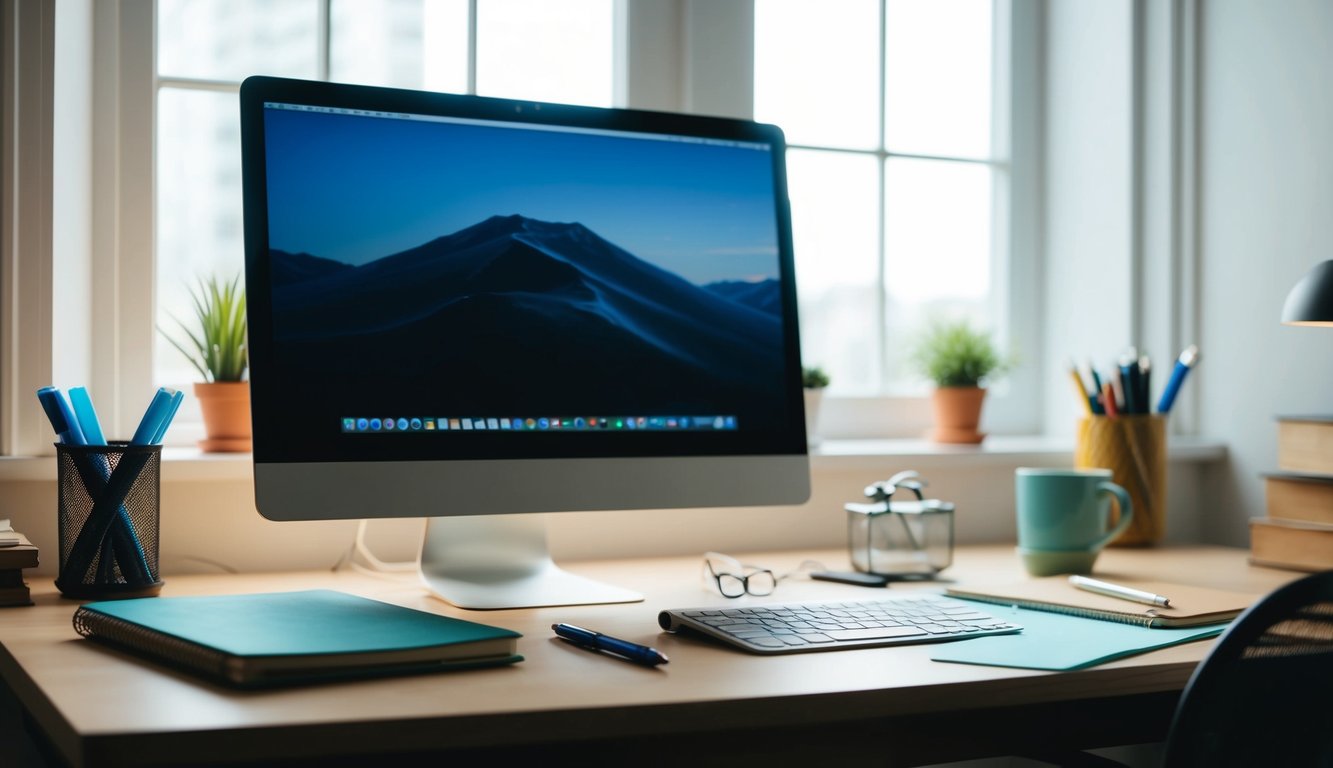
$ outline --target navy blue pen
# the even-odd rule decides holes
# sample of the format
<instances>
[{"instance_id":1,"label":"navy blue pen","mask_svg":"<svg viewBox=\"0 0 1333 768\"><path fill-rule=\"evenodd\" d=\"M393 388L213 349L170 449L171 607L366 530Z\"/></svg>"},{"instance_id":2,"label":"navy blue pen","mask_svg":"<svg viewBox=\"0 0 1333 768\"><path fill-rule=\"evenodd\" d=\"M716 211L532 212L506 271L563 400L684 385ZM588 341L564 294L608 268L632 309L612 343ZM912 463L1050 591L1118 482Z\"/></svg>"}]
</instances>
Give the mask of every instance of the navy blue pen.
<instances>
[{"instance_id":1,"label":"navy blue pen","mask_svg":"<svg viewBox=\"0 0 1333 768\"><path fill-rule=\"evenodd\" d=\"M1138 402L1140 403L1142 409L1142 413L1146 414L1150 413L1151 403L1151 362L1149 357L1145 355L1139 358L1140 385L1140 389Z\"/></svg>"},{"instance_id":2,"label":"navy blue pen","mask_svg":"<svg viewBox=\"0 0 1333 768\"><path fill-rule=\"evenodd\" d=\"M611 654L642 665L654 666L669 662L665 655L653 648L622 640L569 624L558 623L551 626L557 636L578 646Z\"/></svg>"},{"instance_id":3,"label":"navy blue pen","mask_svg":"<svg viewBox=\"0 0 1333 768\"><path fill-rule=\"evenodd\" d=\"M1137 401L1139 394L1139 386L1138 363L1137 358L1127 355L1121 358L1119 366L1120 369L1125 400L1125 414L1132 414L1140 413L1140 405Z\"/></svg>"}]
</instances>

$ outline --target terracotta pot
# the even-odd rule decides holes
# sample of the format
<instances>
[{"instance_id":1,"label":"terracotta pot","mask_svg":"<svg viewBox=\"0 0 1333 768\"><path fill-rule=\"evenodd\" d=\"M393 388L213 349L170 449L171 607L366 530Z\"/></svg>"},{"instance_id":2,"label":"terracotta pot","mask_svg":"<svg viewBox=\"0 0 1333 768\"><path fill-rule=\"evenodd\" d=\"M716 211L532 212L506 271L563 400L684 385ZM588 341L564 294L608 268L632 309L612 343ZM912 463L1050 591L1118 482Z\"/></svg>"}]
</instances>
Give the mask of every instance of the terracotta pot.
<instances>
[{"instance_id":1,"label":"terracotta pot","mask_svg":"<svg viewBox=\"0 0 1333 768\"><path fill-rule=\"evenodd\" d=\"M194 393L200 404L205 426L206 438L198 442L202 451L209 452L246 452L252 449L251 433L250 394L248 382L218 382L210 383L198 382L194 384Z\"/></svg>"},{"instance_id":2,"label":"terracotta pot","mask_svg":"<svg viewBox=\"0 0 1333 768\"><path fill-rule=\"evenodd\" d=\"M945 443L978 444L986 437L977 430L979 423L986 390L980 387L942 387L936 389L932 395L935 417L935 428L931 436L935 442Z\"/></svg>"}]
</instances>

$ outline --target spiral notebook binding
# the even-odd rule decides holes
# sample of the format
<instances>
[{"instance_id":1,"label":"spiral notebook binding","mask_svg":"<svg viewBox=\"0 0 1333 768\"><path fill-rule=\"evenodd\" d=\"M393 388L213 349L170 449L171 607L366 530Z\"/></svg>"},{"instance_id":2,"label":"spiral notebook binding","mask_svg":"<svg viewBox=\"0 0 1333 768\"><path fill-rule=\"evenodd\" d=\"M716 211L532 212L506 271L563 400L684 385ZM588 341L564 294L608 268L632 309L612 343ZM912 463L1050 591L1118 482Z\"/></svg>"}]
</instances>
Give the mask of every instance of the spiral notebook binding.
<instances>
[{"instance_id":1,"label":"spiral notebook binding","mask_svg":"<svg viewBox=\"0 0 1333 768\"><path fill-rule=\"evenodd\" d=\"M183 639L155 632L121 619L81 607L73 615L73 627L79 635L152 659L164 661L220 679L236 681L236 676L231 674L227 656L220 652Z\"/></svg>"},{"instance_id":2,"label":"spiral notebook binding","mask_svg":"<svg viewBox=\"0 0 1333 768\"><path fill-rule=\"evenodd\" d=\"M1149 612L1145 614L1124 613L1044 602L1006 600L975 594L967 594L965 599L1018 608L1023 608L1075 616L1081 618L1104 620L1150 628L1157 625L1158 617Z\"/></svg>"}]
</instances>

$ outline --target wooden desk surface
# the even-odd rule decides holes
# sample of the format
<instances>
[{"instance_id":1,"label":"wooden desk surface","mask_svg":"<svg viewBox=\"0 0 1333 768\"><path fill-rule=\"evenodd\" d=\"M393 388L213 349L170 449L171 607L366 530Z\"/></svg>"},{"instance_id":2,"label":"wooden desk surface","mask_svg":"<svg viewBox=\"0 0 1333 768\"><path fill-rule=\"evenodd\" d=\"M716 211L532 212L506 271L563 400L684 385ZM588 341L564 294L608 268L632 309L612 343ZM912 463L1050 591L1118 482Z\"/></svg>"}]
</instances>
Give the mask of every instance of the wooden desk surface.
<instances>
[{"instance_id":1,"label":"wooden desk surface","mask_svg":"<svg viewBox=\"0 0 1333 768\"><path fill-rule=\"evenodd\" d=\"M49 582L32 584L37 606L0 611L0 674L61 758L74 765L177 764L204 760L222 762L281 758L317 760L382 751L411 755L443 749L540 748L602 740L678 739L687 734L780 732L851 723L902 724L907 733L932 734L927 725L945 717L956 732L1004 712L1074 712L1076 707L1153 701L1158 710L1170 704L1211 642L1181 645L1076 672L1054 673L931 662L932 645L767 657L751 656L692 637L662 634L655 620L660 609L735 604L703 588L698 557L572 563L569 570L642 591L648 600L637 604L483 612L462 611L426 595L413 577L316 572L168 577L162 596L330 588L518 630L525 661L511 667L332 684L262 692L237 692L125 655L77 637L70 623L76 602L62 599ZM1262 594L1300 575L1246 565L1244 550L1193 547L1106 551L1097 572L1108 579L1133 574ZM669 665L649 670L554 640L549 625L563 620L656 647L672 658ZM945 575L959 582L1012 580L1024 577L1012 547L963 547ZM750 603L873 598L880 593L863 588L795 578L783 582L771 598L742 598ZM845 552L747 554L745 560L785 572L810 556L835 569L846 568ZM936 743L920 754L963 756L968 752ZM892 593L919 588L895 584Z\"/></svg>"}]
</instances>

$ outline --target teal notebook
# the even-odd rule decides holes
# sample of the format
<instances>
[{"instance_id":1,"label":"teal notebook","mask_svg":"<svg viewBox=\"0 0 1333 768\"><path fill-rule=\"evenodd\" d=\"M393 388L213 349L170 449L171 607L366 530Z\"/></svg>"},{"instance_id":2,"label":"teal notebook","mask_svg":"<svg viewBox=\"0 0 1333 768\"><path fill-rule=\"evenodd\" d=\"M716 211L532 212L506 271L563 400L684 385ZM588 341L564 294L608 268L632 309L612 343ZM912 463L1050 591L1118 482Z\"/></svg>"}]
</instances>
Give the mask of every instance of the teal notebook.
<instances>
[{"instance_id":1,"label":"teal notebook","mask_svg":"<svg viewBox=\"0 0 1333 768\"><path fill-rule=\"evenodd\" d=\"M936 661L1045 670L1067 670L1080 669L1124 657L1195 640L1217 636L1226 628L1226 624L1180 628L1154 628L1028 609L991 607L990 612L1000 618L1020 624L1025 628L1019 634L976 638L942 645L930 657Z\"/></svg>"},{"instance_id":2,"label":"teal notebook","mask_svg":"<svg viewBox=\"0 0 1333 768\"><path fill-rule=\"evenodd\" d=\"M518 632L326 590L266 594L152 598L94 602L80 607L73 616L74 629L83 636L235 686L252 687L341 678L488 666L521 661L516 652Z\"/></svg>"}]
</instances>

